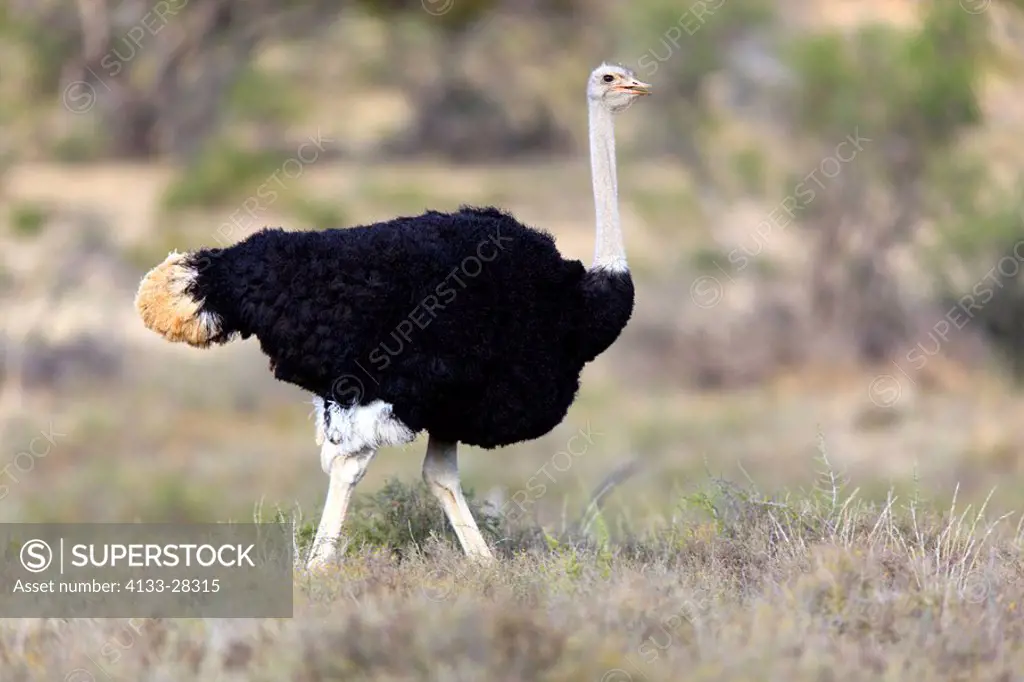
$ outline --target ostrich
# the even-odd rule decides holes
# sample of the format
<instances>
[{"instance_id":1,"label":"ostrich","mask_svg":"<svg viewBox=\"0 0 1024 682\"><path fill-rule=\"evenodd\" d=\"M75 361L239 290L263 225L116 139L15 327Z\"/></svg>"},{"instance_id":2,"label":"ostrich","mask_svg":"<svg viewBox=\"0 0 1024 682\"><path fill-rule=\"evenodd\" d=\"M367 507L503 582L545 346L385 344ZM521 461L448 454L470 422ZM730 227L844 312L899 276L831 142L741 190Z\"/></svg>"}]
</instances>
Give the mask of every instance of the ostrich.
<instances>
[{"instance_id":1,"label":"ostrich","mask_svg":"<svg viewBox=\"0 0 1024 682\"><path fill-rule=\"evenodd\" d=\"M626 68L604 63L591 73L587 85L590 154L596 215L596 248L592 267L562 257L551 234L524 225L500 209L465 207L450 213L432 211L366 226L311 232L265 228L233 246L171 254L143 278L134 304L146 326L171 341L203 348L255 335L275 377L312 393L321 466L330 479L326 500L306 568L320 568L333 558L353 491L379 448L409 443L423 430L429 435L421 474L442 507L466 555L493 560L462 493L457 463L457 443L491 449L541 437L562 422L577 393L582 369L615 341L633 313L634 290L625 255L618 213L613 117L651 89Z\"/></svg>"}]
</instances>

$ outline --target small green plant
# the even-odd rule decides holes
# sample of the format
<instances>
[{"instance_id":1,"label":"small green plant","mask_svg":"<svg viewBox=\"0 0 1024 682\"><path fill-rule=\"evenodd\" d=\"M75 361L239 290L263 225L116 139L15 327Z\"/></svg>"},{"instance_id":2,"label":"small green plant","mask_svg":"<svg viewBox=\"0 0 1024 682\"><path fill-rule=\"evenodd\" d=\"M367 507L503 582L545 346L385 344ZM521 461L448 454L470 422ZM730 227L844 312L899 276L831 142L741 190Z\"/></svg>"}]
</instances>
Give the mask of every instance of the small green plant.
<instances>
[{"instance_id":1,"label":"small green plant","mask_svg":"<svg viewBox=\"0 0 1024 682\"><path fill-rule=\"evenodd\" d=\"M190 167L168 186L163 198L163 208L171 212L191 208L217 208L229 202L241 200L248 193L257 192L263 182L272 182L272 173L281 168L285 159L280 154L266 151L252 151L241 148L227 141L220 141L209 146Z\"/></svg>"},{"instance_id":2,"label":"small green plant","mask_svg":"<svg viewBox=\"0 0 1024 682\"><path fill-rule=\"evenodd\" d=\"M197 523L210 518L210 496L204 491L191 484L187 478L178 474L167 474L155 482L147 501L144 516L163 521L177 523Z\"/></svg>"},{"instance_id":3,"label":"small green plant","mask_svg":"<svg viewBox=\"0 0 1024 682\"><path fill-rule=\"evenodd\" d=\"M83 133L70 134L55 140L50 151L54 159L63 163L73 164L94 161L103 155L105 141L102 136L95 133Z\"/></svg>"},{"instance_id":4,"label":"small green plant","mask_svg":"<svg viewBox=\"0 0 1024 682\"><path fill-rule=\"evenodd\" d=\"M698 247L690 253L691 266L699 272L704 273L710 272L714 273L721 272L722 267L727 267L731 270L731 263L729 259L730 253L724 251L713 247Z\"/></svg>"},{"instance_id":5,"label":"small green plant","mask_svg":"<svg viewBox=\"0 0 1024 682\"><path fill-rule=\"evenodd\" d=\"M370 180L360 189L362 194L367 200L391 207L394 212L411 214L424 210L434 204L435 200L427 190L415 184L395 184L391 182L381 182Z\"/></svg>"},{"instance_id":6,"label":"small green plant","mask_svg":"<svg viewBox=\"0 0 1024 682\"><path fill-rule=\"evenodd\" d=\"M761 196L765 194L767 189L768 175L767 161L763 152L755 147L749 146L736 151L732 158L733 172L739 184L739 188L743 193L755 196Z\"/></svg>"},{"instance_id":7,"label":"small green plant","mask_svg":"<svg viewBox=\"0 0 1024 682\"><path fill-rule=\"evenodd\" d=\"M389 479L381 490L372 495L356 497L347 516L342 543L347 554L357 553L368 547L390 550L400 557L421 550L431 538L437 538L458 547L458 540L442 510L425 484L410 485L395 479ZM501 519L490 513L475 501L472 492L467 489L464 493L474 518L486 540L492 545L502 536ZM310 520L297 528L297 542L301 552L306 552L316 534L315 520Z\"/></svg>"},{"instance_id":8,"label":"small green plant","mask_svg":"<svg viewBox=\"0 0 1024 682\"><path fill-rule=\"evenodd\" d=\"M41 233L50 219L50 210L38 204L26 202L14 205L10 210L10 224L14 233L21 237L35 237Z\"/></svg>"},{"instance_id":9,"label":"small green plant","mask_svg":"<svg viewBox=\"0 0 1024 682\"><path fill-rule=\"evenodd\" d=\"M250 66L235 82L227 99L227 105L230 111L241 118L266 124L280 125L294 121L301 115L303 107L295 86L291 79Z\"/></svg>"},{"instance_id":10,"label":"small green plant","mask_svg":"<svg viewBox=\"0 0 1024 682\"><path fill-rule=\"evenodd\" d=\"M296 219L300 228L320 230L346 226L346 216L344 212L335 202L331 201L305 197L289 202L289 209Z\"/></svg>"}]
</instances>

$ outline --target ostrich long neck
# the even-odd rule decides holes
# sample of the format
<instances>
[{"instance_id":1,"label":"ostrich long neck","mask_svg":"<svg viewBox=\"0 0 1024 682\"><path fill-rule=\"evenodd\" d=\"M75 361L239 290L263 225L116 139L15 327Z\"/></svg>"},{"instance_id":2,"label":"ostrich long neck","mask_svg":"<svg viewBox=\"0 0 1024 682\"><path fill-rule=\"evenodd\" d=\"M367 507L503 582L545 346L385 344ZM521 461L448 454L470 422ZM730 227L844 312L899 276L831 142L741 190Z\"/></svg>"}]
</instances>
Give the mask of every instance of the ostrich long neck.
<instances>
[{"instance_id":1,"label":"ostrich long neck","mask_svg":"<svg viewBox=\"0 0 1024 682\"><path fill-rule=\"evenodd\" d=\"M589 136L593 186L596 215L596 233L595 256L592 269L601 268L616 272L628 270L621 231L617 197L617 185L613 118L611 111L597 102L589 101Z\"/></svg>"}]
</instances>

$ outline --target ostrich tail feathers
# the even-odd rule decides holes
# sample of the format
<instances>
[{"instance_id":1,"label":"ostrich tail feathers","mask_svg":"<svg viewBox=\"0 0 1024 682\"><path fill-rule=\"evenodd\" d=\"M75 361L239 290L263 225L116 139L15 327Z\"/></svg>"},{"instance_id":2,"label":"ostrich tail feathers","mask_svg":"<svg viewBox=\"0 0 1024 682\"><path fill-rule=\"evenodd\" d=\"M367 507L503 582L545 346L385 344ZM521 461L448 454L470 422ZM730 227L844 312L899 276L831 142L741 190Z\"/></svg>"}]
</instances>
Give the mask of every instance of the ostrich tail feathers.
<instances>
[{"instance_id":1,"label":"ostrich tail feathers","mask_svg":"<svg viewBox=\"0 0 1024 682\"><path fill-rule=\"evenodd\" d=\"M170 253L164 261L155 267L143 278L135 299L135 306L146 327L172 342L183 342L195 347L205 348L222 336L221 321L217 314L204 309L204 301L195 297L196 283L200 273L189 254L175 252Z\"/></svg>"}]
</instances>

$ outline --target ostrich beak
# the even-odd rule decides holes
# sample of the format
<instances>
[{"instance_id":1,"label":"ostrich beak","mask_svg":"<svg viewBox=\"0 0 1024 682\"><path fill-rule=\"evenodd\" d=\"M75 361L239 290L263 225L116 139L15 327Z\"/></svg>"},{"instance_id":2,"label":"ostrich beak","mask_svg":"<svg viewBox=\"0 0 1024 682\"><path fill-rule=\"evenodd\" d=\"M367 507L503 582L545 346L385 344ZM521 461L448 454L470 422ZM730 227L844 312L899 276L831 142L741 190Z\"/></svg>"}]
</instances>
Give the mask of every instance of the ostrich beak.
<instances>
[{"instance_id":1,"label":"ostrich beak","mask_svg":"<svg viewBox=\"0 0 1024 682\"><path fill-rule=\"evenodd\" d=\"M652 87L650 84L634 79L627 84L616 87L616 90L636 95L648 95L652 94Z\"/></svg>"}]
</instances>

